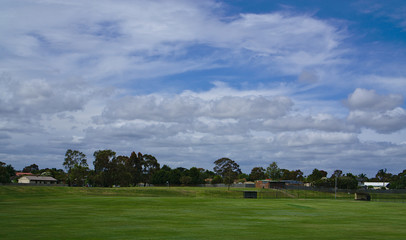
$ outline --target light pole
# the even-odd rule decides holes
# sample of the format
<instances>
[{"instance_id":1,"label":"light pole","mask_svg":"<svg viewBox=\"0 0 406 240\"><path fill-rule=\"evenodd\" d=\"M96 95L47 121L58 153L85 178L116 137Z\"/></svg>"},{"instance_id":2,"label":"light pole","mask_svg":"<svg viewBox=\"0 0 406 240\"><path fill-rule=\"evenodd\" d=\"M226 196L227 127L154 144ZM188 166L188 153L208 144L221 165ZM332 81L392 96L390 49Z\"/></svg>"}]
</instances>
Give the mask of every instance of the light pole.
<instances>
[{"instance_id":1,"label":"light pole","mask_svg":"<svg viewBox=\"0 0 406 240\"><path fill-rule=\"evenodd\" d=\"M336 197L337 189L337 173L335 176L335 200L337 196Z\"/></svg>"}]
</instances>

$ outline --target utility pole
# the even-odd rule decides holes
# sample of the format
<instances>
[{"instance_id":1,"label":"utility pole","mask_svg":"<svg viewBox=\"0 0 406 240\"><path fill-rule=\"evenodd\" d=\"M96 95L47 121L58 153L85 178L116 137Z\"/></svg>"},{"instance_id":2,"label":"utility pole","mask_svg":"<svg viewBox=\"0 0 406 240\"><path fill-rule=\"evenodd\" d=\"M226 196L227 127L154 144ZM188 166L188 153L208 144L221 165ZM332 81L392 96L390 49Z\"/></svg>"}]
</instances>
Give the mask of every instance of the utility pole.
<instances>
[{"instance_id":1,"label":"utility pole","mask_svg":"<svg viewBox=\"0 0 406 240\"><path fill-rule=\"evenodd\" d=\"M335 176L335 200L337 197L337 173Z\"/></svg>"}]
</instances>

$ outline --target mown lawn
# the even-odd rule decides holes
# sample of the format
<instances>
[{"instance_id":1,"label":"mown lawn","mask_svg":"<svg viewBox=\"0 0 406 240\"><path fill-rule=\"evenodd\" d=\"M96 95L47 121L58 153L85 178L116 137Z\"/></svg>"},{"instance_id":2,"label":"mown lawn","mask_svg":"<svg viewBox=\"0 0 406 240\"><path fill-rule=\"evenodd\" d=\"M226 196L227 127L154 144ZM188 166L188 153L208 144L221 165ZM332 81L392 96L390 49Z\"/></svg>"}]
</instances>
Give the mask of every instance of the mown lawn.
<instances>
[{"instance_id":1,"label":"mown lawn","mask_svg":"<svg viewBox=\"0 0 406 240\"><path fill-rule=\"evenodd\" d=\"M242 194L240 189L230 194L222 195L227 189L185 188L122 188L118 189L100 188L34 187L0 186L0 239L168 239L406 239L406 204L386 202L361 202L350 200L312 199L245 199L224 197Z\"/></svg>"}]
</instances>

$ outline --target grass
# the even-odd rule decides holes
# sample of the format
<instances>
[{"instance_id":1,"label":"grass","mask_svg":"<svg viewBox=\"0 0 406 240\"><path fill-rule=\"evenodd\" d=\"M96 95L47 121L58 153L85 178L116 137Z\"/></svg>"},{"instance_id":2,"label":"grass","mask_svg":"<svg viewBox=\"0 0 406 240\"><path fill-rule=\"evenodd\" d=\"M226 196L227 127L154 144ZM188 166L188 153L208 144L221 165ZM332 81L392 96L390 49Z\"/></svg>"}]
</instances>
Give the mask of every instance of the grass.
<instances>
[{"instance_id":1,"label":"grass","mask_svg":"<svg viewBox=\"0 0 406 240\"><path fill-rule=\"evenodd\" d=\"M168 239L404 239L406 232L404 225L406 218L406 204L391 202L360 202L352 200L310 199L282 198L274 199L241 199L243 189L235 189L231 190L214 188L90 188L44 187L0 186L0 239Z\"/></svg>"}]
</instances>

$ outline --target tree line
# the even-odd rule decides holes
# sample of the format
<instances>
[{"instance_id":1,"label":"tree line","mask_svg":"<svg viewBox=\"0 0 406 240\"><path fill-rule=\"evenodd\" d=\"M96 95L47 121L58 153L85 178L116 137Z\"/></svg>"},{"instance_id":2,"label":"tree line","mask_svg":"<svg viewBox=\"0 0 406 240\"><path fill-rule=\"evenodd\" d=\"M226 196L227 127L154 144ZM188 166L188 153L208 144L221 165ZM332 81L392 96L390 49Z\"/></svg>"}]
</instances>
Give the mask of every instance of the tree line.
<instances>
[{"instance_id":1,"label":"tree line","mask_svg":"<svg viewBox=\"0 0 406 240\"><path fill-rule=\"evenodd\" d=\"M396 189L406 189L406 169L398 174L394 174L388 173L386 169L379 170L375 176L369 180L365 174L355 175L351 173L344 174L341 170L335 170L329 177L327 172L316 168L308 176L304 176L301 170L291 170L279 168L276 162L272 162L266 168L262 167L254 167L249 174L243 173L236 162L228 158L221 158L215 161L213 171L195 167L189 169L181 167L175 168L171 168L167 165L161 166L156 158L152 155L133 152L128 156L121 155L117 156L115 151L109 150L99 150L94 152L93 169L89 168L86 155L80 151L68 149L65 154L63 165L66 170L53 168L40 169L35 163L25 167L21 172L32 173L37 175L50 176L56 178L59 182L67 184L70 186L95 186L104 187L121 186L125 187L130 186L136 186L140 184L146 186L150 184L157 185L193 185L209 183L214 184L223 183L229 186L233 183L238 182L253 181L266 179L279 180L292 180L308 182L317 187L334 187L336 183L339 189L356 189L359 182L371 181L390 182L389 188ZM0 183L8 183L16 179L16 170L10 165L0 162Z\"/></svg>"}]
</instances>

